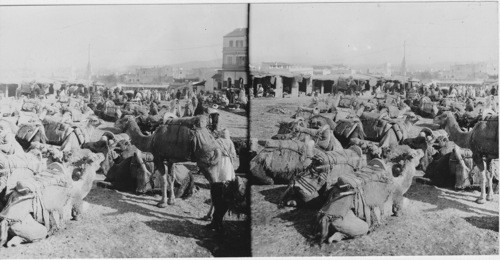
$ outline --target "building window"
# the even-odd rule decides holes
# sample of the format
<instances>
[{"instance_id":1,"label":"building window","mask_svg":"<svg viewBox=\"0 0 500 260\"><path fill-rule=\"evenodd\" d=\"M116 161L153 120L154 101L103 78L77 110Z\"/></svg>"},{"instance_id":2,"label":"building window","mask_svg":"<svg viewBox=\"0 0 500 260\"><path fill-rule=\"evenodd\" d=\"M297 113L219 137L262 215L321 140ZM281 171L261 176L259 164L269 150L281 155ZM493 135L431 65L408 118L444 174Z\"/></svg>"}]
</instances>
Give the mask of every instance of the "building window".
<instances>
[{"instance_id":1,"label":"building window","mask_svg":"<svg viewBox=\"0 0 500 260\"><path fill-rule=\"evenodd\" d=\"M227 59L227 63L231 65L232 63L233 65L233 61L232 56L228 56Z\"/></svg>"},{"instance_id":2,"label":"building window","mask_svg":"<svg viewBox=\"0 0 500 260\"><path fill-rule=\"evenodd\" d=\"M237 59L238 59L237 62L238 65L245 65L245 56L238 56Z\"/></svg>"},{"instance_id":3,"label":"building window","mask_svg":"<svg viewBox=\"0 0 500 260\"><path fill-rule=\"evenodd\" d=\"M233 47L233 41L229 41L229 47Z\"/></svg>"}]
</instances>

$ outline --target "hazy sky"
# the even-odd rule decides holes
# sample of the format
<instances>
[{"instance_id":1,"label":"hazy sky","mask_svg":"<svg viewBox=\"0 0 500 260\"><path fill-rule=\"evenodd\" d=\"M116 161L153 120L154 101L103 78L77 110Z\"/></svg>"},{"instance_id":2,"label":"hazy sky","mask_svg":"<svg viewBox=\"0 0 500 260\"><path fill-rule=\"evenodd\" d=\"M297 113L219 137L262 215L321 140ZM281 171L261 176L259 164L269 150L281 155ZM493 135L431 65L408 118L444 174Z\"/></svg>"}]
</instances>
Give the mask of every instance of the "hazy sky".
<instances>
[{"instance_id":1,"label":"hazy sky","mask_svg":"<svg viewBox=\"0 0 500 260\"><path fill-rule=\"evenodd\" d=\"M133 65L173 64L183 62L222 59L222 37L236 28L247 27L247 4L213 4L208 5L90 6L68 6L0 7L0 68L25 68L33 70L73 66L79 69L86 67L88 52L88 44L91 43L91 56L92 64L95 69L108 67L112 68Z\"/></svg>"},{"instance_id":2,"label":"hazy sky","mask_svg":"<svg viewBox=\"0 0 500 260\"><path fill-rule=\"evenodd\" d=\"M398 65L401 63L403 54L403 41L407 42L406 56L408 64L428 64L446 62L455 62L459 63L490 60L498 62L498 10L497 3L448 3L380 3L288 4L251 4L250 21L250 43L251 63L266 61L281 61L298 63L329 64L336 63L359 64L380 64L387 62Z\"/></svg>"}]
</instances>

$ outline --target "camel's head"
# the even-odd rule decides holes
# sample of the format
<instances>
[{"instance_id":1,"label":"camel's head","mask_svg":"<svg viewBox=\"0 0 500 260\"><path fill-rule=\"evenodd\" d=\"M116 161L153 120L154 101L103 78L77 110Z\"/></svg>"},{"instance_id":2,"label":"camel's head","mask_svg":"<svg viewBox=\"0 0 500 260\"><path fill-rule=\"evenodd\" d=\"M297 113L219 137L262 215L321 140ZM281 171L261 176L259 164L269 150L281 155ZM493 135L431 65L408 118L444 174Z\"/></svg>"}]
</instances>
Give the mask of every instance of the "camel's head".
<instances>
[{"instance_id":1,"label":"camel's head","mask_svg":"<svg viewBox=\"0 0 500 260\"><path fill-rule=\"evenodd\" d=\"M407 192L411 185L416 170L416 166L420 163L421 158L424 156L424 152L419 149L415 150L410 148L401 149L402 153L395 155L398 153L394 153L395 156L389 160L392 165L391 171L394 183L393 202L393 213L397 216L401 212L402 208L403 195Z\"/></svg>"},{"instance_id":2,"label":"camel's head","mask_svg":"<svg viewBox=\"0 0 500 260\"><path fill-rule=\"evenodd\" d=\"M411 112L407 112L403 115L405 116L405 121L408 122L413 125L414 124L417 122L421 119L421 117L416 115L415 113Z\"/></svg>"},{"instance_id":3,"label":"camel's head","mask_svg":"<svg viewBox=\"0 0 500 260\"><path fill-rule=\"evenodd\" d=\"M433 122L434 124L438 124L441 128L444 128L453 117L454 119L454 116L452 112L450 111L444 111L444 112L434 118Z\"/></svg>"},{"instance_id":4,"label":"camel's head","mask_svg":"<svg viewBox=\"0 0 500 260\"><path fill-rule=\"evenodd\" d=\"M134 116L130 115L126 115L116 121L114 125L114 127L120 129L121 132L125 132L135 121L135 120Z\"/></svg>"},{"instance_id":5,"label":"camel's head","mask_svg":"<svg viewBox=\"0 0 500 260\"><path fill-rule=\"evenodd\" d=\"M99 127L99 126L104 122L95 115L89 115L86 120L87 120L88 127L89 126L91 126L95 128Z\"/></svg>"},{"instance_id":6,"label":"camel's head","mask_svg":"<svg viewBox=\"0 0 500 260\"><path fill-rule=\"evenodd\" d=\"M121 140L117 142L114 148L114 149L117 153L121 153L128 150L132 148L132 146L129 140Z\"/></svg>"},{"instance_id":7,"label":"camel's head","mask_svg":"<svg viewBox=\"0 0 500 260\"><path fill-rule=\"evenodd\" d=\"M68 165L70 170L73 181L79 181L84 179L90 182L92 182L97 171L100 167L101 162L104 160L104 156L100 153L94 153L87 149L83 149L74 152L69 159Z\"/></svg>"},{"instance_id":8,"label":"camel's head","mask_svg":"<svg viewBox=\"0 0 500 260\"><path fill-rule=\"evenodd\" d=\"M390 160L393 164L392 173L393 177L398 178L409 174L413 174L416 167L419 164L420 160L424 155L423 151L420 149L408 149L408 150L394 157L390 158Z\"/></svg>"},{"instance_id":9,"label":"camel's head","mask_svg":"<svg viewBox=\"0 0 500 260\"><path fill-rule=\"evenodd\" d=\"M309 119L309 124L311 128L313 128L318 129L327 124L326 122L326 118L325 118L322 116L314 116Z\"/></svg>"},{"instance_id":10,"label":"camel's head","mask_svg":"<svg viewBox=\"0 0 500 260\"><path fill-rule=\"evenodd\" d=\"M107 174L110 168L114 165L114 161L117 157L117 155L113 148L113 145L106 139L101 139L96 142L88 142L83 144L82 147L83 148L89 149L93 152L102 154L104 157L103 161L100 163L100 167L97 171L97 173Z\"/></svg>"}]
</instances>

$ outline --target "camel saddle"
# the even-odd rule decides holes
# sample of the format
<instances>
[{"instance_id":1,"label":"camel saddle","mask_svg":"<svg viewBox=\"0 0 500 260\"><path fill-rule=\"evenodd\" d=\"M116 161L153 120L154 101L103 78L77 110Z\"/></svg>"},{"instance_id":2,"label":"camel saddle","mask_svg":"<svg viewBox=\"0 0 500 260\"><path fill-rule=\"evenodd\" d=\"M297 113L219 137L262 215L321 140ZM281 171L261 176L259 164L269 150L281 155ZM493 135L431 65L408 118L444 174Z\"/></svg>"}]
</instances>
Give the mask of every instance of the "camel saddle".
<instances>
[{"instance_id":1,"label":"camel saddle","mask_svg":"<svg viewBox=\"0 0 500 260\"><path fill-rule=\"evenodd\" d=\"M313 165L327 165L331 168L335 165L343 164L351 166L354 169L359 169L366 165L366 160L365 162L364 157L360 148L356 146L353 146L348 149L344 149L340 151L330 151L318 153L313 157Z\"/></svg>"},{"instance_id":2,"label":"camel saddle","mask_svg":"<svg viewBox=\"0 0 500 260\"><path fill-rule=\"evenodd\" d=\"M386 193L369 189L384 188L392 184L392 180L388 176L388 172L384 163L379 159L374 159L364 167L358 171L346 172L342 174L337 183L332 187L329 200L325 206L320 210L320 214L326 214L333 218L341 218L345 216L349 210L353 209L354 214L361 219L365 220L371 227L372 223L372 209L377 206L378 201L385 201ZM372 186L371 183L379 183L383 185Z\"/></svg>"},{"instance_id":3,"label":"camel saddle","mask_svg":"<svg viewBox=\"0 0 500 260\"><path fill-rule=\"evenodd\" d=\"M339 136L342 136L348 138L354 131L358 126L362 127L361 123L359 121L355 120L339 120L337 126L334 130L334 133Z\"/></svg>"},{"instance_id":4,"label":"camel saddle","mask_svg":"<svg viewBox=\"0 0 500 260\"><path fill-rule=\"evenodd\" d=\"M302 175L295 181L294 186L295 190L299 193L304 201L307 202L319 196L319 191L326 183L326 190L330 189L332 185L336 183L340 173L343 173L357 170L364 166L366 163L360 149L355 146L353 146L348 149L344 149L343 151L338 151L318 152L313 158L313 163L315 170L308 168L304 174ZM319 167L318 165L323 165Z\"/></svg>"},{"instance_id":5,"label":"camel saddle","mask_svg":"<svg viewBox=\"0 0 500 260\"><path fill-rule=\"evenodd\" d=\"M348 172L340 176L338 181L339 185L349 185L349 189L361 189L366 184L370 182L377 182L390 183L393 181L387 177L387 167L382 160L378 159L372 159L367 165L355 172Z\"/></svg>"},{"instance_id":6,"label":"camel saddle","mask_svg":"<svg viewBox=\"0 0 500 260\"><path fill-rule=\"evenodd\" d=\"M24 140L30 142L39 131L43 131L43 126L36 124L26 124L21 126L16 134L16 139L19 140Z\"/></svg>"},{"instance_id":7,"label":"camel saddle","mask_svg":"<svg viewBox=\"0 0 500 260\"><path fill-rule=\"evenodd\" d=\"M80 145L84 143L88 139L87 135L90 133L83 132L81 128L77 126L73 126L69 124L48 119L43 119L43 123L45 131L49 144L61 145L71 133L75 132Z\"/></svg>"},{"instance_id":8,"label":"camel saddle","mask_svg":"<svg viewBox=\"0 0 500 260\"><path fill-rule=\"evenodd\" d=\"M429 97L423 97L420 102L420 106L419 109L423 112L430 114L433 112L434 103L433 103Z\"/></svg>"},{"instance_id":9,"label":"camel saddle","mask_svg":"<svg viewBox=\"0 0 500 260\"><path fill-rule=\"evenodd\" d=\"M21 111L30 112L35 112L37 107L40 105L34 101L30 100L27 100L22 104Z\"/></svg>"},{"instance_id":10,"label":"camel saddle","mask_svg":"<svg viewBox=\"0 0 500 260\"><path fill-rule=\"evenodd\" d=\"M345 108L350 108L350 107L355 105L356 101L354 97L346 96L343 97L342 96L339 102L338 107Z\"/></svg>"},{"instance_id":11,"label":"camel saddle","mask_svg":"<svg viewBox=\"0 0 500 260\"><path fill-rule=\"evenodd\" d=\"M385 134L391 129L394 129L398 140L399 141L403 140L407 138L407 132L406 128L401 120L395 120L388 118L388 115L383 113L382 114L371 112L365 112L361 115L360 119L362 123L364 131L368 140L380 141Z\"/></svg>"}]
</instances>

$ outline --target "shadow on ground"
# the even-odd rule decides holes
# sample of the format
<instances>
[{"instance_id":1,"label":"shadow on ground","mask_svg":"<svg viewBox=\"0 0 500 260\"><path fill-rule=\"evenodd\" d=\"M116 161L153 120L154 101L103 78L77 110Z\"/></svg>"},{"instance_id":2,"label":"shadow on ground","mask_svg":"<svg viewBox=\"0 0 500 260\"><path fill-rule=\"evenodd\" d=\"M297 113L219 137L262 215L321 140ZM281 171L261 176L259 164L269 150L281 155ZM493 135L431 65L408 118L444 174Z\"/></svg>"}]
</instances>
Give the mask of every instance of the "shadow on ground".
<instances>
[{"instance_id":1,"label":"shadow on ground","mask_svg":"<svg viewBox=\"0 0 500 260\"><path fill-rule=\"evenodd\" d=\"M283 220L291 223L290 226L293 226L297 231L300 234L312 245L315 241L314 241L318 230L317 227L317 222L315 221L317 218L317 210L297 208L293 210L279 214L277 217Z\"/></svg>"},{"instance_id":2,"label":"shadow on ground","mask_svg":"<svg viewBox=\"0 0 500 260\"><path fill-rule=\"evenodd\" d=\"M244 220L225 220L223 224L225 228L225 235L219 235L216 232L203 227L210 222L195 223L200 221L198 217L184 215L186 214L200 214L200 212L189 212L194 210L190 207L186 209L181 206L186 203L179 198L176 206L170 206L178 208L166 209L157 208L156 204L160 198L159 196L137 195L120 192L114 190L95 187L89 194L85 200L90 203L114 209L114 212L102 214L105 216L111 216L132 213L138 214L155 219L143 222L148 226L153 229L160 232L186 238L194 238L199 246L205 248L211 252L213 256L217 256L221 257L228 256L235 257L250 256L250 234L248 221ZM195 203L202 203L206 204L211 200L206 200L205 196L198 196L185 199L188 200L202 201ZM99 192L95 191L100 188Z\"/></svg>"},{"instance_id":3,"label":"shadow on ground","mask_svg":"<svg viewBox=\"0 0 500 260\"><path fill-rule=\"evenodd\" d=\"M260 193L264 196L264 200L270 202L270 203L278 205L280 201L279 201L282 194L286 191L287 187L285 186L281 186L272 189L266 190L261 191Z\"/></svg>"},{"instance_id":4,"label":"shadow on ground","mask_svg":"<svg viewBox=\"0 0 500 260\"><path fill-rule=\"evenodd\" d=\"M176 236L187 238L192 238L198 240L196 244L207 249L216 257L250 257L250 240L248 224L246 221L224 221L225 234L217 234L213 231L206 229L204 225L196 224L188 220L166 219L164 220L156 220L146 221L145 224L158 232L172 234Z\"/></svg>"},{"instance_id":5,"label":"shadow on ground","mask_svg":"<svg viewBox=\"0 0 500 260\"><path fill-rule=\"evenodd\" d=\"M480 212L486 214L493 215L497 215L498 213L494 211L479 207L470 205L460 202L461 201L467 202L465 201L471 202L471 194L469 191L455 192L430 185L417 185L413 184L405 195L409 199L423 202L431 204L436 206L435 208L426 210L424 211L431 212L438 212L450 208L457 209L469 213L476 213ZM472 196L473 200L476 199Z\"/></svg>"},{"instance_id":6,"label":"shadow on ground","mask_svg":"<svg viewBox=\"0 0 500 260\"><path fill-rule=\"evenodd\" d=\"M499 217L497 216L484 216L480 217L476 216L473 216L469 217L465 217L464 219L468 222L474 226L478 228L495 231L495 232L499 232Z\"/></svg>"}]
</instances>

